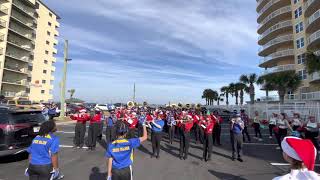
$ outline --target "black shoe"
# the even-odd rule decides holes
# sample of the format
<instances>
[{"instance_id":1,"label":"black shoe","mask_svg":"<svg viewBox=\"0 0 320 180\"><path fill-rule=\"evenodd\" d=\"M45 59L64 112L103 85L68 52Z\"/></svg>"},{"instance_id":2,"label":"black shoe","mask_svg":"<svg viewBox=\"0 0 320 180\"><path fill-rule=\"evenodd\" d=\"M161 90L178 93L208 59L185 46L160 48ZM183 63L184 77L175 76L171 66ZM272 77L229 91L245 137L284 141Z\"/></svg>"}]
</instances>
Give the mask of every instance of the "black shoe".
<instances>
[{"instance_id":1,"label":"black shoe","mask_svg":"<svg viewBox=\"0 0 320 180\"><path fill-rule=\"evenodd\" d=\"M183 158L182 156L179 157L181 161Z\"/></svg>"},{"instance_id":2,"label":"black shoe","mask_svg":"<svg viewBox=\"0 0 320 180\"><path fill-rule=\"evenodd\" d=\"M230 158L233 160L231 161L235 161L235 158L234 157Z\"/></svg>"},{"instance_id":3,"label":"black shoe","mask_svg":"<svg viewBox=\"0 0 320 180\"><path fill-rule=\"evenodd\" d=\"M156 159L159 159L160 158L159 154L157 157L156 155Z\"/></svg>"},{"instance_id":4,"label":"black shoe","mask_svg":"<svg viewBox=\"0 0 320 180\"><path fill-rule=\"evenodd\" d=\"M91 151L91 147L89 147L85 150L87 151Z\"/></svg>"},{"instance_id":5,"label":"black shoe","mask_svg":"<svg viewBox=\"0 0 320 180\"><path fill-rule=\"evenodd\" d=\"M243 161L240 157L236 159L240 162L244 162Z\"/></svg>"},{"instance_id":6,"label":"black shoe","mask_svg":"<svg viewBox=\"0 0 320 180\"><path fill-rule=\"evenodd\" d=\"M185 160L187 160L187 157L185 156L182 158Z\"/></svg>"}]
</instances>

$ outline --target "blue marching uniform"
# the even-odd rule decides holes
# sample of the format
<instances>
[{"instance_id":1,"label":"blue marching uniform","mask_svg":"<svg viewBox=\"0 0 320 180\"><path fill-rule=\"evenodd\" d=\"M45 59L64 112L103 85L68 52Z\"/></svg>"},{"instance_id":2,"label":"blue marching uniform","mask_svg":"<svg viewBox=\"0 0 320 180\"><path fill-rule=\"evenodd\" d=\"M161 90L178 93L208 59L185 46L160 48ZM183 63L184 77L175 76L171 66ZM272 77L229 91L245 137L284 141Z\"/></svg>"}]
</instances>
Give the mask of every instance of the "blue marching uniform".
<instances>
[{"instance_id":1,"label":"blue marching uniform","mask_svg":"<svg viewBox=\"0 0 320 180\"><path fill-rule=\"evenodd\" d=\"M114 125L115 121L111 116L107 118L106 121L106 140L107 144L111 143L115 138L115 127Z\"/></svg>"},{"instance_id":2,"label":"blue marching uniform","mask_svg":"<svg viewBox=\"0 0 320 180\"><path fill-rule=\"evenodd\" d=\"M30 164L29 162L28 172L30 180L36 179L39 180L46 180L50 179L53 168L51 160L51 156L59 152L59 138L53 134L49 134L44 137L42 136L38 136L33 139L32 143L28 149L27 148L27 152L31 155Z\"/></svg>"}]
</instances>

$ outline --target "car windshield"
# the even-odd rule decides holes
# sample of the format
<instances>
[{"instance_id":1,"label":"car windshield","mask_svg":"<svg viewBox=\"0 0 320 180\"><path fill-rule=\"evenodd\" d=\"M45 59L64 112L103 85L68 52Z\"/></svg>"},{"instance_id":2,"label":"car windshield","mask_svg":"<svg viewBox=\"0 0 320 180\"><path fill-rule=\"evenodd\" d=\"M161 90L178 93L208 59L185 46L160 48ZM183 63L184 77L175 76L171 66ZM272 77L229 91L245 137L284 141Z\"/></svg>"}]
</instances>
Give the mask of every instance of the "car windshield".
<instances>
[{"instance_id":1,"label":"car windshield","mask_svg":"<svg viewBox=\"0 0 320 180\"><path fill-rule=\"evenodd\" d=\"M18 104L21 105L31 105L31 101L18 101Z\"/></svg>"},{"instance_id":2,"label":"car windshield","mask_svg":"<svg viewBox=\"0 0 320 180\"><path fill-rule=\"evenodd\" d=\"M22 112L24 113L18 112L20 113L16 113L12 114L12 123L15 124L27 123L32 122L37 123L41 123L45 121L45 119L41 112Z\"/></svg>"},{"instance_id":3,"label":"car windshield","mask_svg":"<svg viewBox=\"0 0 320 180\"><path fill-rule=\"evenodd\" d=\"M101 104L97 105L100 106L105 106L107 105Z\"/></svg>"}]
</instances>

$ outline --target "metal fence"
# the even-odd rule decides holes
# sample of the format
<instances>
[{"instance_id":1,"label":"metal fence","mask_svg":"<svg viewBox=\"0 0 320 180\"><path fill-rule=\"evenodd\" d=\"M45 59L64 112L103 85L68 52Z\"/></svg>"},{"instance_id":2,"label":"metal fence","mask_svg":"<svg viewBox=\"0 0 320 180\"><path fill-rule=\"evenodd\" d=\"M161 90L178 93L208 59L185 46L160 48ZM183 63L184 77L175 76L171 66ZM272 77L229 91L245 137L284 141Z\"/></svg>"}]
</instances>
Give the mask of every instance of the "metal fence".
<instances>
[{"instance_id":1,"label":"metal fence","mask_svg":"<svg viewBox=\"0 0 320 180\"><path fill-rule=\"evenodd\" d=\"M311 115L316 117L319 122L320 118L320 103L298 104L300 103L290 104L285 104L281 105L280 103L260 103L262 104L257 104L251 105L251 104L240 106L236 105L232 105L226 106L227 105L213 106L209 106L206 108L210 108L214 109L216 108L221 109L225 109L232 112L233 110L237 110L238 112L242 109L244 109L248 115L252 118L253 117L255 112L257 111L258 112L260 117L264 119L268 119L271 117L272 113L280 113L282 112L287 114L290 120L290 118L292 118L294 113L299 113L301 118L304 120L311 116Z\"/></svg>"}]
</instances>

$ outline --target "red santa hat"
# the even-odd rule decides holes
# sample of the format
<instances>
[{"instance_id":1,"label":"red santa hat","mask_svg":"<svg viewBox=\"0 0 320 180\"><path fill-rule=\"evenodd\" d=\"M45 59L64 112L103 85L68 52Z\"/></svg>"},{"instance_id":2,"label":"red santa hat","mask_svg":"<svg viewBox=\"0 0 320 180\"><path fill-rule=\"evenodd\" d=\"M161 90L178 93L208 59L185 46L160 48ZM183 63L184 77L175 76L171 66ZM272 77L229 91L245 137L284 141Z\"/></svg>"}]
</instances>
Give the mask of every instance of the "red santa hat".
<instances>
[{"instance_id":1,"label":"red santa hat","mask_svg":"<svg viewBox=\"0 0 320 180\"><path fill-rule=\"evenodd\" d=\"M305 140L300 138L294 137L285 137L282 142L281 145L282 148L285 153L292 158L299 161L302 161L304 164L308 169L308 170L313 171L314 169L315 162L316 158L316 154L317 152L313 144L310 140Z\"/></svg>"}]
</instances>

